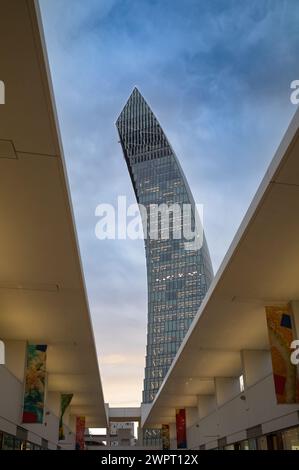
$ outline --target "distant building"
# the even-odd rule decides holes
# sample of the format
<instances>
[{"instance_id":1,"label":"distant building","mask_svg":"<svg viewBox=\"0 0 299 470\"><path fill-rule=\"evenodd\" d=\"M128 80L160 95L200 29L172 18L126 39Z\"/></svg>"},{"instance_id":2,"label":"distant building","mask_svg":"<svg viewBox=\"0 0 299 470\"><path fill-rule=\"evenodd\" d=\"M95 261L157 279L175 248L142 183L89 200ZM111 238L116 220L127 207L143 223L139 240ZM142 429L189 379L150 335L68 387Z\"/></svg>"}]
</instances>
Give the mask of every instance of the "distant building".
<instances>
[{"instance_id":1,"label":"distant building","mask_svg":"<svg viewBox=\"0 0 299 470\"><path fill-rule=\"evenodd\" d=\"M134 422L110 422L110 446L114 447L117 446L132 446L135 444L134 431Z\"/></svg>"}]
</instances>

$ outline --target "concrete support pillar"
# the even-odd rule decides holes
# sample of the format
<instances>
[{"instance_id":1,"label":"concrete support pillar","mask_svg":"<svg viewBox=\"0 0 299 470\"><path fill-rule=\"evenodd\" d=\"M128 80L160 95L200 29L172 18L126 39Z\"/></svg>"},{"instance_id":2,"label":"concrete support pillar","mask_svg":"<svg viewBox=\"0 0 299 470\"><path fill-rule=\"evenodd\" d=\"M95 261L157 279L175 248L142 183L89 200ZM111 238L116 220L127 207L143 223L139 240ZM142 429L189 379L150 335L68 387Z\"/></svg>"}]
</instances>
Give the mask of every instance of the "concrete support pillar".
<instances>
[{"instance_id":1,"label":"concrete support pillar","mask_svg":"<svg viewBox=\"0 0 299 470\"><path fill-rule=\"evenodd\" d=\"M208 415L217 409L217 406L216 395L202 395L197 397L197 405L198 415L199 419L201 419Z\"/></svg>"},{"instance_id":2,"label":"concrete support pillar","mask_svg":"<svg viewBox=\"0 0 299 470\"><path fill-rule=\"evenodd\" d=\"M198 408L196 407L190 407L186 408L186 424L187 428L193 426L198 423L199 418L198 413Z\"/></svg>"},{"instance_id":3,"label":"concrete support pillar","mask_svg":"<svg viewBox=\"0 0 299 470\"><path fill-rule=\"evenodd\" d=\"M272 370L271 356L270 351L264 350L242 350L241 353L242 366L243 370L244 386L245 390L249 387L253 385L268 375Z\"/></svg>"},{"instance_id":4,"label":"concrete support pillar","mask_svg":"<svg viewBox=\"0 0 299 470\"><path fill-rule=\"evenodd\" d=\"M46 393L46 405L47 409L51 412L57 417L59 417L60 413L60 393L58 392L51 392L53 391Z\"/></svg>"},{"instance_id":5,"label":"concrete support pillar","mask_svg":"<svg viewBox=\"0 0 299 470\"><path fill-rule=\"evenodd\" d=\"M64 449L69 450L74 450L75 448L75 432L76 420L76 416L71 414L70 405L66 410L63 417L64 431L65 439L61 441L59 441L59 445ZM59 413L60 415L60 410Z\"/></svg>"},{"instance_id":6,"label":"concrete support pillar","mask_svg":"<svg viewBox=\"0 0 299 470\"><path fill-rule=\"evenodd\" d=\"M199 419L198 408L196 407L190 407L186 408L186 426L187 444L187 448L190 449L194 449L199 447L199 438L200 440L199 431Z\"/></svg>"},{"instance_id":7,"label":"concrete support pillar","mask_svg":"<svg viewBox=\"0 0 299 470\"><path fill-rule=\"evenodd\" d=\"M27 343L26 341L10 340L5 340L5 366L20 382L24 382L25 369L26 361Z\"/></svg>"},{"instance_id":8,"label":"concrete support pillar","mask_svg":"<svg viewBox=\"0 0 299 470\"><path fill-rule=\"evenodd\" d=\"M111 445L110 432L110 428L109 411L109 404L107 403L105 403L105 409L107 424L108 427L106 429L106 446L109 448ZM142 405L141 408L142 410Z\"/></svg>"},{"instance_id":9,"label":"concrete support pillar","mask_svg":"<svg viewBox=\"0 0 299 470\"><path fill-rule=\"evenodd\" d=\"M46 394L45 407L44 424L47 430L47 437L54 442L58 442L59 428L60 403L60 393L58 392L48 391Z\"/></svg>"},{"instance_id":10,"label":"concrete support pillar","mask_svg":"<svg viewBox=\"0 0 299 470\"><path fill-rule=\"evenodd\" d=\"M138 423L137 434L137 445L139 446L143 446L143 428L141 426L140 422Z\"/></svg>"},{"instance_id":11,"label":"concrete support pillar","mask_svg":"<svg viewBox=\"0 0 299 470\"><path fill-rule=\"evenodd\" d=\"M5 358L5 364L0 365L0 393L1 397L0 404L0 418L4 420L1 424L2 429L14 435L16 431L16 424L20 424L22 419L24 384L26 357L26 341L4 340Z\"/></svg>"},{"instance_id":12,"label":"concrete support pillar","mask_svg":"<svg viewBox=\"0 0 299 470\"><path fill-rule=\"evenodd\" d=\"M239 378L216 377L215 380L215 387L217 406L220 406L227 402L236 396L240 393L240 387Z\"/></svg>"},{"instance_id":13,"label":"concrete support pillar","mask_svg":"<svg viewBox=\"0 0 299 470\"><path fill-rule=\"evenodd\" d=\"M111 423L112 422L108 421L108 426L106 430L106 434L107 438L106 440L107 442L106 444L109 449L111 446L111 431L110 427Z\"/></svg>"},{"instance_id":14,"label":"concrete support pillar","mask_svg":"<svg viewBox=\"0 0 299 470\"><path fill-rule=\"evenodd\" d=\"M69 417L69 423L68 425L71 431L75 434L76 432L76 415L74 415L70 414Z\"/></svg>"},{"instance_id":15,"label":"concrete support pillar","mask_svg":"<svg viewBox=\"0 0 299 470\"><path fill-rule=\"evenodd\" d=\"M176 450L177 448L177 442L176 427L176 423L171 423L169 424L170 440L170 449L172 450Z\"/></svg>"}]
</instances>

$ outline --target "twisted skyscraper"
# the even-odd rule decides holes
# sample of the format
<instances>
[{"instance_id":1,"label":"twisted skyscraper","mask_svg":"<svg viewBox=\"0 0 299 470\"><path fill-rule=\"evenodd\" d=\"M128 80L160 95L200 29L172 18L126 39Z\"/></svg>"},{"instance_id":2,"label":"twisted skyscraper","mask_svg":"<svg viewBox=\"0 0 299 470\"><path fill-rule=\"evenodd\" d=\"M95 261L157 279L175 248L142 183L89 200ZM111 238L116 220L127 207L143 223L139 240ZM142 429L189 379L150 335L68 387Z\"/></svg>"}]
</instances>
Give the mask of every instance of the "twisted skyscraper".
<instances>
[{"instance_id":1,"label":"twisted skyscraper","mask_svg":"<svg viewBox=\"0 0 299 470\"><path fill-rule=\"evenodd\" d=\"M197 250L186 250L185 240L174 238L171 229L169 238L163 239L161 225L158 224L158 238L145 237L148 287L148 320L146 362L143 397L143 402L148 403L153 400L182 341L207 291L213 277L213 273L208 249L204 236L202 245ZM138 90L134 88L116 123L124 155L138 203L144 205L148 212L152 204L178 204L182 207L189 204L191 208L191 226L195 226L195 204L187 182L177 158L166 137L157 119ZM183 218L179 222L183 228Z\"/></svg>"}]
</instances>

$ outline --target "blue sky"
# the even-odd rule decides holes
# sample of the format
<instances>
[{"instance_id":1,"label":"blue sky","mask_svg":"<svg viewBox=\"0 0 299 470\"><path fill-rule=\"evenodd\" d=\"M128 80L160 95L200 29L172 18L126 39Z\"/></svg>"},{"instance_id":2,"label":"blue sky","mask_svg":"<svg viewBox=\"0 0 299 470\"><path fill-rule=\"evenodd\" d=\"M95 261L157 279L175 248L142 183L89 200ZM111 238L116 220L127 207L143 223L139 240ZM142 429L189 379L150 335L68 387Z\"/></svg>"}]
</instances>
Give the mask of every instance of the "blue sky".
<instances>
[{"instance_id":1,"label":"blue sky","mask_svg":"<svg viewBox=\"0 0 299 470\"><path fill-rule=\"evenodd\" d=\"M137 85L157 116L179 158L197 203L204 203L204 226L215 272L217 270L286 129L296 108L290 101L290 82L299 78L298 54L299 48L299 6L297 0L85 0L40 0L41 9L74 210L98 351L105 397L114 406L137 405L141 398L146 336L146 274L143 241L99 241L95 236L95 207L101 203L116 203L118 195L125 195L134 203L134 194L118 140L114 123L133 87Z\"/></svg>"}]
</instances>

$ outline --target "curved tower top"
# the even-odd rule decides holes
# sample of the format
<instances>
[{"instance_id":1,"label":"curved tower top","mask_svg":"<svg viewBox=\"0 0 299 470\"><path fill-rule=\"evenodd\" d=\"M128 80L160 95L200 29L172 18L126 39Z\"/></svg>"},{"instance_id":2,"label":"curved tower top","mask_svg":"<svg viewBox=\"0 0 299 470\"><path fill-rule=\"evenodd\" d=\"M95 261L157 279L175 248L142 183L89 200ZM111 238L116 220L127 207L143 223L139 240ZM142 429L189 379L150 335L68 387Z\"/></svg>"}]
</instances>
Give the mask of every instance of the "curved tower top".
<instances>
[{"instance_id":1,"label":"curved tower top","mask_svg":"<svg viewBox=\"0 0 299 470\"><path fill-rule=\"evenodd\" d=\"M200 248L195 250L185 250L184 239L175 239L171 224L168 239L163 238L161 225L158 224L158 238L145 237L148 289L148 316L146 362L143 397L143 402L147 403L153 400L182 341L204 297L213 277L212 267L205 237ZM138 89L134 88L116 123L124 155L131 178L137 201L144 206L148 213L153 205L165 204L169 206L177 203L181 207L189 204L192 208L191 215L193 227L195 222L195 204L187 182L176 156L156 117ZM183 217L178 222L183 229Z\"/></svg>"}]
</instances>

